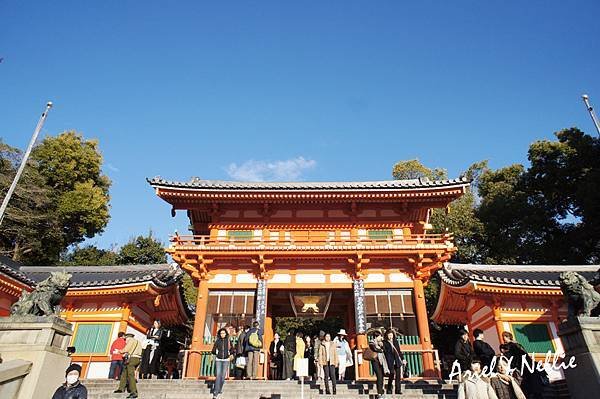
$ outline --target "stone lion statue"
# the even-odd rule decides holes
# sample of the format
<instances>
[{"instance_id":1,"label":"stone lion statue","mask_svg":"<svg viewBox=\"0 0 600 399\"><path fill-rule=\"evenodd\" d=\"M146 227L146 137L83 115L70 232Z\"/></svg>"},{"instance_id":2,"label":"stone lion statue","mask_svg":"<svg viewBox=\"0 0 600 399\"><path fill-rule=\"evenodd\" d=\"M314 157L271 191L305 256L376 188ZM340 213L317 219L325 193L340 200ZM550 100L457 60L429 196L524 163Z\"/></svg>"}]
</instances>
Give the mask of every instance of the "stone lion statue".
<instances>
[{"instance_id":1,"label":"stone lion statue","mask_svg":"<svg viewBox=\"0 0 600 399\"><path fill-rule=\"evenodd\" d=\"M568 271L560 274L560 283L561 289L568 302L568 315L569 319L579 316L585 316L589 317L600 302L600 295L590 283L582 276L575 272Z\"/></svg>"},{"instance_id":2,"label":"stone lion statue","mask_svg":"<svg viewBox=\"0 0 600 399\"><path fill-rule=\"evenodd\" d=\"M28 315L39 316L50 316L58 314L57 308L70 285L72 275L65 272L52 272L50 276L38 284L32 293L23 289L20 299L11 306L11 316L24 316Z\"/></svg>"}]
</instances>

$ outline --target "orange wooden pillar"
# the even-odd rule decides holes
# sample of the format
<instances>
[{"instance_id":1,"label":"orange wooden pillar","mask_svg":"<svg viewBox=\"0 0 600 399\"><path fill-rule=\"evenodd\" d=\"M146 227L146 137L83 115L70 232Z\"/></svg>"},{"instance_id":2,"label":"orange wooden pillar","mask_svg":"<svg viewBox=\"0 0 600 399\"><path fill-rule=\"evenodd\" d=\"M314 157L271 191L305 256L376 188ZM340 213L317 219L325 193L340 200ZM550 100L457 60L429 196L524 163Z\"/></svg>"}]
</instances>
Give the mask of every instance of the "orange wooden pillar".
<instances>
[{"instance_id":1,"label":"orange wooden pillar","mask_svg":"<svg viewBox=\"0 0 600 399\"><path fill-rule=\"evenodd\" d=\"M119 332L126 332L129 320L131 313L131 308L129 303L123 303L122 306L122 311L121 320L119 324Z\"/></svg>"},{"instance_id":2,"label":"orange wooden pillar","mask_svg":"<svg viewBox=\"0 0 600 399\"><path fill-rule=\"evenodd\" d=\"M502 336L503 331L504 333L504 324L502 320L501 312L500 307L500 302L495 298L494 298L492 307L493 311L493 315L496 326L499 342L502 343L504 342Z\"/></svg>"},{"instance_id":3,"label":"orange wooden pillar","mask_svg":"<svg viewBox=\"0 0 600 399\"><path fill-rule=\"evenodd\" d=\"M208 281L204 278L200 278L198 284L198 296L196 304L196 310L192 341L187 365L186 378L199 378L201 363L201 351L203 343L204 330L205 326L208 300Z\"/></svg>"},{"instance_id":4,"label":"orange wooden pillar","mask_svg":"<svg viewBox=\"0 0 600 399\"><path fill-rule=\"evenodd\" d=\"M431 343L428 318L422 280L415 278L414 281L414 296L416 311L415 310L418 328L422 349L427 350L432 350L433 348ZM438 372L435 366L433 354L432 352L423 352L423 359L424 377L439 377Z\"/></svg>"}]
</instances>

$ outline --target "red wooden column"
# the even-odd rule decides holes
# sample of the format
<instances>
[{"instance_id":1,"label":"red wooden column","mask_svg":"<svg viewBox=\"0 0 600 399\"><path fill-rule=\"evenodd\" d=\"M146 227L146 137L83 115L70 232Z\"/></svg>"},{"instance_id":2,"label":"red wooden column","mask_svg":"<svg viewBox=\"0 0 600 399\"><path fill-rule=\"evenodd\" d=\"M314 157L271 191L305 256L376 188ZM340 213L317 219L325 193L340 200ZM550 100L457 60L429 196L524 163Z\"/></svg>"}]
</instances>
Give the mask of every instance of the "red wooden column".
<instances>
[{"instance_id":1,"label":"red wooden column","mask_svg":"<svg viewBox=\"0 0 600 399\"><path fill-rule=\"evenodd\" d=\"M203 343L203 338L206 318L208 299L208 282L206 278L200 278L198 284L198 295L196 305L196 310L193 334L190 352L188 359L186 374L186 378L199 378L201 363L201 351Z\"/></svg>"},{"instance_id":2,"label":"red wooden column","mask_svg":"<svg viewBox=\"0 0 600 399\"><path fill-rule=\"evenodd\" d=\"M415 278L414 281L414 290L415 310L418 328L422 349L427 350L432 350L433 348L431 343L428 318L422 280ZM424 377L439 377L435 366L433 354L432 352L424 352L423 357Z\"/></svg>"}]
</instances>

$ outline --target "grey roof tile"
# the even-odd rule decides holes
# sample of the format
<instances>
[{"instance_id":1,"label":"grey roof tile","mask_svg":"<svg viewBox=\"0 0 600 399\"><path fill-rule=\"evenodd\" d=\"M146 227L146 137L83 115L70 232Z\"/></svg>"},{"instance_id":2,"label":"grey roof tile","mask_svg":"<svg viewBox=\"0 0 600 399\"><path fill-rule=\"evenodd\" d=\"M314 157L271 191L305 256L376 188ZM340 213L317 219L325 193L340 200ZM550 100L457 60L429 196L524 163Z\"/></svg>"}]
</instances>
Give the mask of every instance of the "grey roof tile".
<instances>
[{"instance_id":1,"label":"grey roof tile","mask_svg":"<svg viewBox=\"0 0 600 399\"><path fill-rule=\"evenodd\" d=\"M567 271L574 271L580 274L588 280L592 279L596 274L600 266L596 265L484 265L464 264L446 263L442 269L438 271L439 275L446 284L454 286L463 286L470 282L481 282L504 285L518 285L526 287L531 287L558 288L560 285L559 277L562 272Z\"/></svg>"},{"instance_id":2,"label":"grey roof tile","mask_svg":"<svg viewBox=\"0 0 600 399\"><path fill-rule=\"evenodd\" d=\"M148 183L153 186L193 189L200 190L237 190L260 191L302 190L321 191L331 190L350 191L358 189L363 190L415 189L432 187L437 188L452 186L463 186L471 183L465 178L459 178L455 179L431 181L427 179L400 180L382 181L350 182L251 182L235 181L205 180L197 178L193 178L186 182L168 180L157 177L151 178L147 178Z\"/></svg>"},{"instance_id":3,"label":"grey roof tile","mask_svg":"<svg viewBox=\"0 0 600 399\"><path fill-rule=\"evenodd\" d=\"M9 258L4 256L0 256L0 273L3 273L29 286L33 286L37 283L34 281L21 271L21 265Z\"/></svg>"},{"instance_id":4,"label":"grey roof tile","mask_svg":"<svg viewBox=\"0 0 600 399\"><path fill-rule=\"evenodd\" d=\"M184 272L179 267L173 268L167 264L155 264L153 265L129 265L107 266L70 266L66 267L48 266L21 266L20 270L37 283L47 278L51 272L64 270L72 275L72 283L70 288L81 288L107 286L146 282L152 282L159 286L165 287L179 282L183 276Z\"/></svg>"}]
</instances>

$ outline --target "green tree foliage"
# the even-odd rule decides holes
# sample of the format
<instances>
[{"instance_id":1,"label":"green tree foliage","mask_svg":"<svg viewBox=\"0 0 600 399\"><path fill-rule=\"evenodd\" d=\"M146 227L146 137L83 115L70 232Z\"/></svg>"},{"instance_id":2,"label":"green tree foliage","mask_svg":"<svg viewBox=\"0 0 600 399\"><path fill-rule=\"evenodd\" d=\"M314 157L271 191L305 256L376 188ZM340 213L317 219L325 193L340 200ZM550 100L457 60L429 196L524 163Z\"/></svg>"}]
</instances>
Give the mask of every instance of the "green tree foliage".
<instances>
[{"instance_id":1,"label":"green tree foliage","mask_svg":"<svg viewBox=\"0 0 600 399\"><path fill-rule=\"evenodd\" d=\"M108 266L117 264L117 253L109 250L100 249L93 245L88 245L81 247L76 247L64 256L59 265L70 266Z\"/></svg>"},{"instance_id":2,"label":"green tree foliage","mask_svg":"<svg viewBox=\"0 0 600 399\"><path fill-rule=\"evenodd\" d=\"M593 263L600 261L600 139L590 136L575 128L570 128L555 133L557 140L543 140L535 142L529 147L528 158L530 162L529 167L517 164L491 171L485 161L473 164L463 175L472 181L471 191L452 203L448 213L437 209L431 214L430 222L435 232L453 231L458 251L453 260L461 263L512 264L560 264ZM445 177L442 169L429 169L416 160L397 162L392 172L395 178L428 178L432 179ZM433 326L432 339L438 348L449 347L455 340L456 328L448 326ZM439 281L437 275L432 278L425 290L428 311L432 311L438 301Z\"/></svg>"},{"instance_id":3,"label":"green tree foliage","mask_svg":"<svg viewBox=\"0 0 600 399\"><path fill-rule=\"evenodd\" d=\"M187 274L186 274L183 279L183 284L184 294L186 301L190 304L195 305L197 301L198 292L198 288L194 285L192 278Z\"/></svg>"},{"instance_id":4,"label":"green tree foliage","mask_svg":"<svg viewBox=\"0 0 600 399\"><path fill-rule=\"evenodd\" d=\"M427 178L433 180L445 179L447 176L447 170L440 168L436 168L432 169L425 166L417 159L400 161L393 166L392 174L394 179L399 180L409 180L423 178Z\"/></svg>"},{"instance_id":5,"label":"green tree foliage","mask_svg":"<svg viewBox=\"0 0 600 399\"><path fill-rule=\"evenodd\" d=\"M151 231L146 237L141 235L131 239L128 243L121 247L117 259L117 264L156 264L165 263L167 260L165 251L162 243L153 237Z\"/></svg>"},{"instance_id":6,"label":"green tree foliage","mask_svg":"<svg viewBox=\"0 0 600 399\"><path fill-rule=\"evenodd\" d=\"M78 133L71 131L62 133L55 137L47 137L34 149L8 208L0 233L0 243L2 252L17 261L30 264L55 264L59 259L60 253L70 246L102 232L109 220L109 194L110 181L101 171L102 158L95 140L86 140ZM3 144L0 153L1 172L0 189L6 191L15 174L22 155L18 150Z\"/></svg>"}]
</instances>

